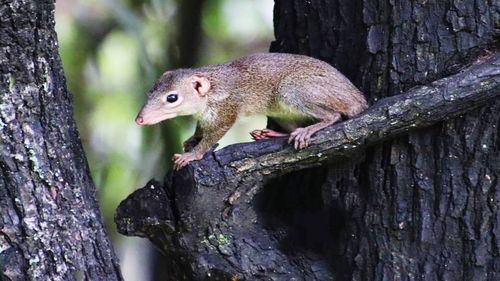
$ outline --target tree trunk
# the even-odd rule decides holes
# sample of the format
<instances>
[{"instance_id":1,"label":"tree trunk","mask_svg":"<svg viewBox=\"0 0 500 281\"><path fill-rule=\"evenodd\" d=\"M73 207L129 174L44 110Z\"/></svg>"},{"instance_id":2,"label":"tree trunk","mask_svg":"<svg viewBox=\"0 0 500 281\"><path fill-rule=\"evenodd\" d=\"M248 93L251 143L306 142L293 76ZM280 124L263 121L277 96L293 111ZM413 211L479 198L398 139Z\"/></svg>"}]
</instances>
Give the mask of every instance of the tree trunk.
<instances>
[{"instance_id":1,"label":"tree trunk","mask_svg":"<svg viewBox=\"0 0 500 281\"><path fill-rule=\"evenodd\" d=\"M289 181L280 182L279 187L321 190L319 199L323 206L320 210L336 210L325 219L334 227L314 242L316 248L305 245L307 249L321 253L332 261L332 272L336 280L500 280L500 191L498 186L500 178L500 100L459 117L387 142L367 151L359 160L330 166L325 169L325 179L318 184L300 187ZM467 1L354 1L350 0L328 1L299 1L277 0L275 10L276 41L272 44L272 51L308 54L330 62L355 82L373 102L386 96L398 94L416 85L423 85L457 71L482 51L498 44L499 27L499 5L487 0ZM312 226L305 226L302 235L307 235ZM300 210L295 217L304 216Z\"/></svg>"},{"instance_id":2,"label":"tree trunk","mask_svg":"<svg viewBox=\"0 0 500 281\"><path fill-rule=\"evenodd\" d=\"M179 172L168 174L164 183L152 181L120 204L115 217L120 233L150 238L168 257L169 280L498 280L500 269L500 220L498 183L500 174L500 130L500 54L493 53L474 61L486 49L492 49L498 34L498 12L492 3L478 0L471 3L447 0L436 3L430 1L408 2L343 0L333 1L307 1L277 0L275 8L276 41L272 45L272 51L300 53L318 57L336 66L361 88L374 104L360 116L324 129L316 134L311 146L296 152L282 138L234 145L206 155L203 160L193 162Z\"/></svg>"},{"instance_id":3,"label":"tree trunk","mask_svg":"<svg viewBox=\"0 0 500 281\"><path fill-rule=\"evenodd\" d=\"M50 0L38 1L9 0L0 4L0 88L1 94L0 99L0 206L1 210L0 229L0 280L122 280L116 257L106 233L96 199L95 187L92 181L73 117L71 97L67 90L58 52L56 34L54 30L54 2Z\"/></svg>"}]
</instances>

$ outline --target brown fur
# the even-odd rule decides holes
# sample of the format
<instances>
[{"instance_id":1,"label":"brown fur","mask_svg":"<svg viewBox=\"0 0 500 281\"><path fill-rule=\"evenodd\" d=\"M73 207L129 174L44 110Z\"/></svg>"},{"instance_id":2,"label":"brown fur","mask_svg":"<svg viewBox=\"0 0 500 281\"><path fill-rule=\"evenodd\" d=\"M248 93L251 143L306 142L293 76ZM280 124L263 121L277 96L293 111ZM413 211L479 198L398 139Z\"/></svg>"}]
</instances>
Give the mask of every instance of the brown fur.
<instances>
[{"instance_id":1,"label":"brown fur","mask_svg":"<svg viewBox=\"0 0 500 281\"><path fill-rule=\"evenodd\" d=\"M157 109L160 105L158 101L168 91L181 88L185 91L191 77L196 74L206 78L210 83L210 88L205 99L189 99L189 105L201 109L193 115L199 122L196 134L189 141L191 147L195 141L202 139L194 148L194 152L202 155L227 132L239 116L263 113L275 117L291 130L306 119L323 121L324 125L317 125L309 136L313 133L338 119L335 114L339 113L348 117L354 116L367 108L367 103L362 93L343 75L329 64L307 56L275 53L266 53L247 56L225 64L214 65L192 69L183 69L167 72L159 79L138 118Z\"/></svg>"}]
</instances>

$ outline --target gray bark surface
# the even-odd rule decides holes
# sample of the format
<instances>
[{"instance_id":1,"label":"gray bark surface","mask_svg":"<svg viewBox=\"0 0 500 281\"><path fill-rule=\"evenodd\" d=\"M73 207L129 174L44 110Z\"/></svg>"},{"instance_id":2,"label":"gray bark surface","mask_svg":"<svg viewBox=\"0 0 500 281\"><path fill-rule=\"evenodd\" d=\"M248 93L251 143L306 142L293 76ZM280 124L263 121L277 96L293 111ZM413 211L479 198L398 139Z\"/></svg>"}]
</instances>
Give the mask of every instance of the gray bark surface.
<instances>
[{"instance_id":1,"label":"gray bark surface","mask_svg":"<svg viewBox=\"0 0 500 281\"><path fill-rule=\"evenodd\" d=\"M96 193L73 117L71 94L67 90L58 51L56 34L54 28L54 0L34 1L8 0L0 3L0 185L0 280L123 280L110 242L106 234L96 198Z\"/></svg>"}]
</instances>

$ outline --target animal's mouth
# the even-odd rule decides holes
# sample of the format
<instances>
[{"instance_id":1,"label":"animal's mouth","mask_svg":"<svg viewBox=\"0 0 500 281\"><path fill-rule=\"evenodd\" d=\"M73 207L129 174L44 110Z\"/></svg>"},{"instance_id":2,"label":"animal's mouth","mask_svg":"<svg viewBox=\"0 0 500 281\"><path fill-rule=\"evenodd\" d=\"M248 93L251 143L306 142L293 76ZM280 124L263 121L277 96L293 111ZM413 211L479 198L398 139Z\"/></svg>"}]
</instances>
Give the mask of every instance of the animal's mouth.
<instances>
[{"instance_id":1,"label":"animal's mouth","mask_svg":"<svg viewBox=\"0 0 500 281\"><path fill-rule=\"evenodd\" d=\"M161 122L161 121L173 118L177 116L177 114L173 113L166 114L162 115L156 115L148 116L144 114L143 115L142 112L136 117L135 122L139 125L152 125Z\"/></svg>"}]
</instances>

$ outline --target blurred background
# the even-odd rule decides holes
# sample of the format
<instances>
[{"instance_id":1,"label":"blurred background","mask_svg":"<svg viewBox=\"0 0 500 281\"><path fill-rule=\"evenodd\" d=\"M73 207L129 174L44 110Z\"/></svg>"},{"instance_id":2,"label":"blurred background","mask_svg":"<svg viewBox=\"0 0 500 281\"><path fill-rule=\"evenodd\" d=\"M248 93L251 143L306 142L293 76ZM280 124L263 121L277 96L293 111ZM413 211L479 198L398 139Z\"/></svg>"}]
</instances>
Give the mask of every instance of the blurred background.
<instances>
[{"instance_id":1,"label":"blurred background","mask_svg":"<svg viewBox=\"0 0 500 281\"><path fill-rule=\"evenodd\" d=\"M101 207L109 233L121 262L122 271L126 281L162 280L162 258L147 240L139 238L128 238L117 233L113 219L115 209L121 200L152 178L160 179L171 166L170 157L175 152L180 152L182 142L194 132L194 121L187 117L179 117L154 126L140 127L134 123L134 119L154 81L166 70L178 68L225 62L247 54L267 51L273 38L272 16L273 0L67 0L56 3L56 28L58 35L61 55L68 86L74 97L75 116L88 159L93 177L99 192ZM251 141L248 132L265 126L265 117L260 116L242 120L221 140L219 148L235 142Z\"/></svg>"}]
</instances>

